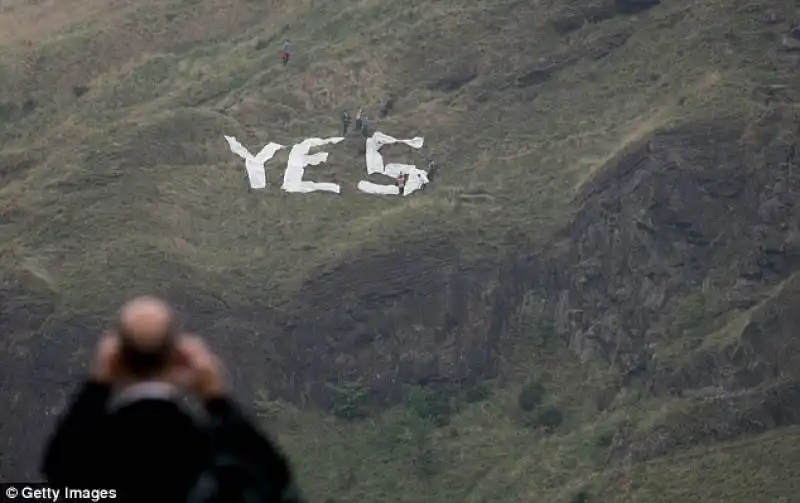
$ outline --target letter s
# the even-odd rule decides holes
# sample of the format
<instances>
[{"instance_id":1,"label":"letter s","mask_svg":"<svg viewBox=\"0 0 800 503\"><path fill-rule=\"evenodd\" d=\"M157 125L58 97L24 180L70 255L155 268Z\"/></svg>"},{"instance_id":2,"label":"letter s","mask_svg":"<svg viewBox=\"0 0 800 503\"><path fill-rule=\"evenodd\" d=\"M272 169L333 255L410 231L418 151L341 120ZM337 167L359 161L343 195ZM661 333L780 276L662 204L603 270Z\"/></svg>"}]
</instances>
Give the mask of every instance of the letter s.
<instances>
[{"instance_id":1,"label":"letter s","mask_svg":"<svg viewBox=\"0 0 800 503\"><path fill-rule=\"evenodd\" d=\"M426 171L418 169L415 165L392 163L385 165L380 149L387 144L402 143L412 148L419 149L424 145L424 138L418 137L411 139L398 139L380 132L376 132L366 140L366 162L368 174L378 173L395 178L403 174L408 174L409 178L404 191L404 196L409 195L424 185L429 182ZM358 190L366 193L388 195L399 195L399 189L396 185L378 184L365 180L358 182Z\"/></svg>"}]
</instances>

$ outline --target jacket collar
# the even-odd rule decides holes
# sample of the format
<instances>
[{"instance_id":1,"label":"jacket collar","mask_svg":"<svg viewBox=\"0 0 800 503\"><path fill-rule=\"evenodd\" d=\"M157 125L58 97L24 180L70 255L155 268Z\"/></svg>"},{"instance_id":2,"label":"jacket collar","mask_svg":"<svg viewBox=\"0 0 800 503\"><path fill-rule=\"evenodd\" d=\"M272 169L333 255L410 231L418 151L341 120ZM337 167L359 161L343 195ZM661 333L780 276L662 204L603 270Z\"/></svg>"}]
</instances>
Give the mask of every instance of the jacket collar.
<instances>
[{"instance_id":1,"label":"jacket collar","mask_svg":"<svg viewBox=\"0 0 800 503\"><path fill-rule=\"evenodd\" d=\"M144 381L128 386L120 390L112 399L110 403L110 409L115 410L123 407L140 400L151 400L178 401L181 394L177 388L169 384L159 381Z\"/></svg>"}]
</instances>

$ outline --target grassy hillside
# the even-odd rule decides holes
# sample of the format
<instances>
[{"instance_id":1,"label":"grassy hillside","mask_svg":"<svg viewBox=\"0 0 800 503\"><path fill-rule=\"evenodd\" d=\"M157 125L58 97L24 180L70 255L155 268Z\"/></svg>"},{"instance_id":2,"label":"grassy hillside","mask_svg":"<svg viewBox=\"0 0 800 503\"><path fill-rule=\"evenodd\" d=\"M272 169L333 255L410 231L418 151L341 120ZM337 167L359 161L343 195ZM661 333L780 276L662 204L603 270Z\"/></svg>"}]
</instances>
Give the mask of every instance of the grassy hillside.
<instances>
[{"instance_id":1,"label":"grassy hillside","mask_svg":"<svg viewBox=\"0 0 800 503\"><path fill-rule=\"evenodd\" d=\"M734 243L766 243L769 238L731 233L718 251L714 240L761 208L762 198L728 200L713 191L684 192L676 181L687 165L700 166L686 185L703 185L708 179L758 181L742 193L780 193L773 176L794 189L794 161L774 158L797 137L798 57L789 29L799 13L790 0L682 2L528 0L423 1L347 0L193 0L41 1L8 0L0 9L0 308L3 395L1 477L31 476L41 439L106 316L125 298L145 291L170 295L224 352L245 395L258 390L255 406L288 447L312 500L398 502L790 501L796 491L797 437L791 324L780 324L794 296L795 260L758 280L759 297L743 308L727 297L745 255ZM659 192L686 194L686 212L707 223L703 272L661 295L651 294L616 325L602 317L624 303L609 288L565 287L549 276L588 268L582 253L607 237L614 208ZM342 183L342 194L287 194L279 190L287 155L283 150L267 165L268 190L248 192L242 161L229 152L223 135L234 135L254 153L271 140L290 146L308 137L338 135L341 110L362 107L374 118L388 97L395 102L389 117L377 121L378 131L398 137L425 136L423 151L386 147L385 159L424 166L429 155L440 165L440 176L424 191L403 199L357 193L356 183L366 175L360 135L328 149L329 163L306 169L306 179ZM584 315L583 325L621 334L646 306L655 313L625 348L592 341L587 330L565 328L554 305L565 290L584 299L617 299L613 307ZM606 278L645 277L636 260L674 256L626 241L596 261ZM745 385L725 379L759 362L777 369ZM517 285L511 264L544 256L539 272ZM775 406L785 419L763 419L762 393L794 397ZM743 413L739 422L714 415L715 399ZM285 36L294 42L293 60L284 69L277 53ZM425 369L430 355L446 385L431 385ZM791 235L798 219L789 211L774 228ZM627 362L628 352L651 362L638 375ZM663 177L633 182L624 178L639 169ZM686 225L669 231L672 244L691 234ZM693 142L670 143L671 131L683 131ZM691 269L695 252L686 248L680 268ZM647 227L627 206L620 218ZM773 333L767 349L756 347L762 333ZM360 323L340 330L345 313ZM739 128L728 136L714 132L723 127ZM687 417L702 417L694 431ZM20 440L29 428L34 441Z\"/></svg>"},{"instance_id":2,"label":"grassy hillside","mask_svg":"<svg viewBox=\"0 0 800 503\"><path fill-rule=\"evenodd\" d=\"M557 6L494 2L466 7L444 2L395 5L330 2L320 6L155 2L122 4L111 16L73 26L28 45L6 47L4 99L11 110L2 140L14 169L4 177L5 211L15 215L3 234L11 237L5 262L34 259L49 271L66 307L77 309L151 285L173 262L192 269L192 283L218 286L232 270L244 271L253 283L240 296L294 288L309 270L367 246L380 247L395 235L449 231L486 254L501 252L506 231L518 229L534 238L568 216L571 191L590 171L632 139L666 123L723 103L730 112L753 105L742 88L750 83L737 63L757 60L758 52L744 43L734 51L719 42L731 25L711 6L660 8L647 19L614 18L563 37L550 27ZM290 144L309 135L336 134L340 109L361 106L373 112L388 95L398 95L395 116L379 124L382 131L396 135L422 134L445 170L436 191L403 201L362 196L353 190L364 169L355 140L333 151L329 165L314 172L318 179L340 178L351 197L284 195L275 187L261 195L242 191L242 163L228 151L222 135L235 135L253 150L269 139ZM521 87L517 80L544 59L581 58L553 76L542 88ZM429 89L465 70L476 69L480 75L465 87L449 93ZM583 54L604 45L607 37L633 35L632 40L599 61ZM276 55L281 36L291 36L298 49L294 63L284 72ZM285 154L270 162L270 180L278 183ZM129 271L146 254L151 265L130 278ZM483 34L463 49L463 37L477 30ZM485 93L489 101L475 103L475 95ZM124 236L108 232L126 224ZM33 167L20 169L23 154ZM470 199L472 193L488 194L486 198Z\"/></svg>"}]
</instances>

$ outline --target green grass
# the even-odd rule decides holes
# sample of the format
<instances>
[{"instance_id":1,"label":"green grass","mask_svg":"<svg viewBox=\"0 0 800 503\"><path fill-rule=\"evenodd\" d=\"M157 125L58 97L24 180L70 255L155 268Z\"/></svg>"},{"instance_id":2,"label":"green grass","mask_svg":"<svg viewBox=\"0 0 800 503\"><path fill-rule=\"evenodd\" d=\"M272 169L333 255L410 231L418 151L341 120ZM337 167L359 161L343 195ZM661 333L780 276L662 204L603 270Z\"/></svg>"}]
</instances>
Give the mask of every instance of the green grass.
<instances>
[{"instance_id":1,"label":"green grass","mask_svg":"<svg viewBox=\"0 0 800 503\"><path fill-rule=\"evenodd\" d=\"M253 36L277 37L278 21L180 52L136 57L118 68L115 61L86 85L91 89L83 98L58 98L13 128L23 138L7 148L48 144L45 159L60 166L57 171L43 168L4 188L5 199L21 199L33 184L46 186L37 193L42 218L62 227L68 223L50 218L56 210L74 217L69 235L62 240L50 230L34 233L64 248L86 250L90 241L102 239L108 253L133 248L130 238L164 254L165 260L184 263L200 272L240 268L289 293L311 270L366 247L381 247L398 235L415 236L445 230L479 257L502 251L507 233L516 229L540 240L568 217L573 187L631 138L712 105L714 99L736 95L723 67L735 65L714 44L724 26L710 5L692 10L697 28L686 41L676 36L678 29L635 32L628 44L606 58L565 69L545 84L537 99L523 107L514 106L514 93L502 93L482 110L470 110L468 89L449 98L420 90L421 69L404 68L402 56L387 64L377 59L380 52L409 53L411 40L391 41L400 19L412 15L416 22L406 26L412 35L430 29L427 23L442 22L426 70L437 57L447 61L463 31L477 29L475 18L485 5L461 6L437 2L428 13L419 7L385 9L378 3L360 10L344 2L345 10L327 23L323 13L307 18L308 28L330 26L326 37L316 39L302 31L293 36L298 49L296 65L283 72L273 50L254 51ZM444 164L444 175L435 190L402 201L358 195L353 189L365 166L351 145L335 146L328 166L309 170L309 176L321 180L331 174L342 180L346 194L339 198L317 194L307 197L285 195L274 184L264 194L245 194L240 161L227 151L221 136L232 133L253 150L268 138L290 144L308 135L334 133L339 109L362 103L372 110L390 89L410 90L398 101L399 112L381 128L391 134L422 134ZM622 17L577 33L568 44L546 31L547 16L540 18L528 62L552 52L578 52L606 34L632 28L634 21ZM98 34L88 29L45 44L42 49L47 61L65 59ZM503 54L501 41L488 37L478 39L487 71L511 78L509 70L495 69ZM76 252L62 265L70 278L94 278L98 262ZM105 291L77 284L60 292L78 304L93 304ZM152 236L107 236L122 221L140 226ZM51 259L41 241L9 228L31 248L38 248L45 264ZM268 164L270 180L277 184L285 157L279 155ZM509 37L524 37L523 27L510 19ZM82 190L66 196L52 177ZM663 7L652 14L652 25L670 12ZM490 194L486 199L469 199L472 192ZM648 77L654 73L661 77L654 86ZM103 270L132 268L121 263ZM511 60L522 60L522 53L511 52ZM675 106L677 98L687 98L683 106ZM503 121L492 120L502 109ZM680 55L692 50L692 60ZM398 154L414 160L414 153Z\"/></svg>"},{"instance_id":2,"label":"green grass","mask_svg":"<svg viewBox=\"0 0 800 503\"><path fill-rule=\"evenodd\" d=\"M467 406L445 427L438 429L410 413L397 410L378 419L352 424L291 410L272 417L270 422L284 432L279 438L295 462L301 481L314 502L330 497L341 502L368 500L379 502L455 501L546 501L569 502L583 489L591 501L618 502L627 501L789 501L798 473L797 428L791 428L709 448L692 449L673 456L635 464L607 464L608 434L625 421L619 414L602 415L589 423L564 427L548 437L532 431L514 419L513 397L503 394L487 402Z\"/></svg>"},{"instance_id":3,"label":"green grass","mask_svg":"<svg viewBox=\"0 0 800 503\"><path fill-rule=\"evenodd\" d=\"M774 39L742 1L666 2L646 13L587 25L563 37L551 25L568 8L563 0L406 1L364 0L244 2L176 1L127 2L124 9L72 24L67 17L60 31L0 47L0 161L4 167L29 157L31 168L0 173L0 219L0 241L0 279L20 276L58 299L55 319L106 312L131 294L169 287L200 297L222 297L231 309L279 305L322 269L374 252L444 236L456 245L465 263L500 262L519 248L542 245L577 212L572 198L592 174L658 129L713 117L748 123L765 110L753 90L782 77L765 55L774 51ZM550 321L537 317L537 299L528 298L515 322L506 378L446 397L412 389L407 402L379 415L363 410L357 381L335 390L339 417L367 417L350 421L261 396L256 406L280 434L313 501L410 503L549 502L596 502L785 501L797 491L797 430L792 428L636 464L608 462L613 436L626 427L645 434L689 405L681 400L644 400L635 388L612 394L613 407L598 407L598 396L617 385L616 376L600 362L580 362L557 337ZM395 111L379 128L392 136L426 136L424 152L387 148L386 160L424 163L424 154L433 152L443 171L428 190L405 199L372 197L355 192L366 166L354 139L329 149L330 162L307 170L307 179L342 183L343 195L292 195L279 190L287 153L282 151L267 165L269 189L248 193L242 161L228 151L223 135L234 135L253 152L270 140L290 145L307 137L338 134L340 110L364 106L372 117L389 94L397 96ZM658 352L670 367L684 364L685 349L736 341L736 320L706 327L720 293L712 288L670 304L674 343ZM575 59L533 91L515 86L518 77L553 55ZM448 94L429 87L467 64L480 73L474 81ZM517 406L519 391L529 382L543 383L541 403L526 413ZM631 33L627 43L599 60L588 55L611 36ZM564 420L549 433L536 426L545 407L560 411ZM291 65L282 69L276 53L285 35L296 45ZM772 3L790 13L789 2ZM88 90L76 97L76 85Z\"/></svg>"}]
</instances>

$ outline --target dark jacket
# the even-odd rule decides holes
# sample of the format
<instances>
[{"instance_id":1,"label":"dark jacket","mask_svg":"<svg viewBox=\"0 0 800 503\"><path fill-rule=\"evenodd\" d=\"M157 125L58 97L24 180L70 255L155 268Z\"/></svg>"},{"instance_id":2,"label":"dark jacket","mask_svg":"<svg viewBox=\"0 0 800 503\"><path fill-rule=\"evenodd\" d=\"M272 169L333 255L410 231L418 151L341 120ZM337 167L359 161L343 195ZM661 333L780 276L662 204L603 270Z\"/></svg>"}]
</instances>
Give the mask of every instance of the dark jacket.
<instances>
[{"instance_id":1,"label":"dark jacket","mask_svg":"<svg viewBox=\"0 0 800 503\"><path fill-rule=\"evenodd\" d=\"M209 418L207 422L197 420L175 401L158 398L140 399L110 410L111 388L88 380L80 390L60 422L46 450L42 470L50 484L74 487L113 488L120 492L116 501L133 502L185 502L189 494L194 501L217 501L220 497L219 465L234 465L234 476L248 475L271 492L271 497L262 491L256 501L282 503L299 502L299 496L293 495L291 473L285 458L269 440L255 429L229 398L218 398L205 403Z\"/></svg>"}]
</instances>

